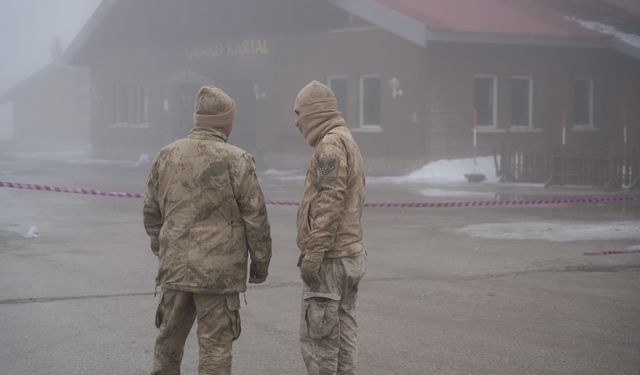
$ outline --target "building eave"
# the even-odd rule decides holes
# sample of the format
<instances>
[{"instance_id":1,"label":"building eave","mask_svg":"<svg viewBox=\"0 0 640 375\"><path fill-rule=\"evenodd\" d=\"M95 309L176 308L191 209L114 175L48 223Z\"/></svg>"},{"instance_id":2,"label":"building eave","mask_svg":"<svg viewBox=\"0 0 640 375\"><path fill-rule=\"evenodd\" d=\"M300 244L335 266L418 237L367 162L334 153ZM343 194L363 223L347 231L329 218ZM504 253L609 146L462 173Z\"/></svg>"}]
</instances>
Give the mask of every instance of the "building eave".
<instances>
[{"instance_id":1,"label":"building eave","mask_svg":"<svg viewBox=\"0 0 640 375\"><path fill-rule=\"evenodd\" d=\"M107 15L114 4L120 0L102 0L102 1L95 11L69 46L64 52L61 58L61 62L66 65L82 65L77 61L77 57L80 51L85 47L87 42L98 27Z\"/></svg>"},{"instance_id":2,"label":"building eave","mask_svg":"<svg viewBox=\"0 0 640 375\"><path fill-rule=\"evenodd\" d=\"M423 23L385 6L374 1L366 0L325 0L329 3L393 33L424 48L427 46L427 29Z\"/></svg>"},{"instance_id":3,"label":"building eave","mask_svg":"<svg viewBox=\"0 0 640 375\"><path fill-rule=\"evenodd\" d=\"M607 48L610 44L610 38L606 37L598 37L594 38L586 37L567 37L545 36L523 35L488 34L434 30L427 30L426 36L427 42L475 43L513 45L538 46L558 47Z\"/></svg>"},{"instance_id":4,"label":"building eave","mask_svg":"<svg viewBox=\"0 0 640 375\"><path fill-rule=\"evenodd\" d=\"M512 45L547 46L570 47L590 47L603 48L610 46L610 39L606 37L580 37L574 36L570 37L548 36L543 35L489 34L434 29L417 20L377 2L372 0L325 0L328 2L344 10L370 22L422 47L426 47L429 42L478 43Z\"/></svg>"},{"instance_id":5,"label":"building eave","mask_svg":"<svg viewBox=\"0 0 640 375\"><path fill-rule=\"evenodd\" d=\"M614 38L611 44L611 46L613 49L633 58L636 60L640 61L640 47L627 43L617 38Z\"/></svg>"}]
</instances>

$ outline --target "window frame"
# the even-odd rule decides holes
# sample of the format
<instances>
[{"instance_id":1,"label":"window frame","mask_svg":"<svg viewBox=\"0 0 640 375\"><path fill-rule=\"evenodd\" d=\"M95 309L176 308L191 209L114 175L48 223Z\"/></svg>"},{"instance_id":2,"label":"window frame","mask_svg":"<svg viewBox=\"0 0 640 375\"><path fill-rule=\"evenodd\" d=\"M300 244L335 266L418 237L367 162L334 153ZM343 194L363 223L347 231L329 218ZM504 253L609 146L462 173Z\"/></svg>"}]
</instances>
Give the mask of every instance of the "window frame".
<instances>
[{"instance_id":1,"label":"window frame","mask_svg":"<svg viewBox=\"0 0 640 375\"><path fill-rule=\"evenodd\" d=\"M533 122L533 77L524 75L516 75L511 77L511 80L527 80L529 84L528 97L528 125L513 125L513 115L511 112L511 123L510 127L513 129L534 129ZM509 98L513 101L513 96Z\"/></svg>"},{"instance_id":2,"label":"window frame","mask_svg":"<svg viewBox=\"0 0 640 375\"><path fill-rule=\"evenodd\" d=\"M379 87L379 92L380 96L378 100L379 100L379 122L381 123L381 116L382 112L380 107L382 103L382 74L366 74L359 77L359 117L358 121L359 127L355 130L366 132L381 132L382 130L381 124L368 124L364 124L364 86L364 81L367 79L374 78L378 79Z\"/></svg>"},{"instance_id":3,"label":"window frame","mask_svg":"<svg viewBox=\"0 0 640 375\"><path fill-rule=\"evenodd\" d=\"M595 86L593 78L583 77L578 77L573 80L574 93L573 91L574 101L576 95L575 88L575 84L579 81L584 81L588 82L589 95L588 100L588 108L589 124L576 124L575 107L573 109L573 114L572 116L573 120L572 129L581 130L588 130L595 129L594 120L594 96Z\"/></svg>"},{"instance_id":4,"label":"window frame","mask_svg":"<svg viewBox=\"0 0 640 375\"><path fill-rule=\"evenodd\" d=\"M132 100L131 95L131 89L130 85L122 83L116 83L115 87L114 100L114 125L119 126L125 126L130 124L131 122L130 116ZM126 104L126 108L122 108L122 103L121 93L123 89L126 90L127 96ZM121 121L121 117L123 121Z\"/></svg>"},{"instance_id":5,"label":"window frame","mask_svg":"<svg viewBox=\"0 0 640 375\"><path fill-rule=\"evenodd\" d=\"M492 79L493 83L493 103L492 114L493 124L489 125L485 125L475 124L480 129L497 129L498 127L497 117L498 101L498 79L497 75L487 74L474 74L474 110L477 111L475 104L475 84L477 79L482 78L488 78Z\"/></svg>"},{"instance_id":6,"label":"window frame","mask_svg":"<svg viewBox=\"0 0 640 375\"><path fill-rule=\"evenodd\" d=\"M135 99L136 107L136 124L149 124L149 113L150 95L149 86L146 84L138 84L136 87L136 101Z\"/></svg>"}]
</instances>

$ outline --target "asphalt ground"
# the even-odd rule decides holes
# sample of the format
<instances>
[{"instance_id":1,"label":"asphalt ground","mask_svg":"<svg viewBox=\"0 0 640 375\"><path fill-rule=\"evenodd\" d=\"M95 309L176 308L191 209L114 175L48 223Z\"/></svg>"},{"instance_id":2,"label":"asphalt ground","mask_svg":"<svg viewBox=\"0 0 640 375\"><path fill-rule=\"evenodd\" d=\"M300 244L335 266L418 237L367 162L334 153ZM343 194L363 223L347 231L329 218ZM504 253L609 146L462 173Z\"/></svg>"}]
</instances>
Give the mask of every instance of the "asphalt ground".
<instances>
[{"instance_id":1,"label":"asphalt ground","mask_svg":"<svg viewBox=\"0 0 640 375\"><path fill-rule=\"evenodd\" d=\"M359 374L640 374L640 253L588 256L584 253L623 250L640 243L640 233L625 239L562 241L472 238L455 230L470 224L531 222L566 223L639 222L640 202L623 204L448 208L368 208L363 215L368 270L360 288L358 311L360 327ZM141 199L104 197L0 188L0 374L146 374L150 370L155 337L154 316L159 297L153 297L157 261L150 251L141 218ZM234 344L234 374L304 374L297 338L301 288L296 265L295 207L268 206L274 244L272 265L267 283L249 287L241 309L243 333ZM6 150L0 153L0 180L141 193L148 165L49 158L46 154L15 156ZM601 195L600 191L494 184L443 186L438 188L472 190L500 198ZM412 202L459 200L476 198L427 198L417 193L425 186L382 184L371 180L366 198L372 202ZM301 178L260 175L267 199L298 201L302 191ZM197 344L193 331L187 343L183 365L183 374L197 373ZM31 225L39 228L39 238L24 238Z\"/></svg>"}]
</instances>

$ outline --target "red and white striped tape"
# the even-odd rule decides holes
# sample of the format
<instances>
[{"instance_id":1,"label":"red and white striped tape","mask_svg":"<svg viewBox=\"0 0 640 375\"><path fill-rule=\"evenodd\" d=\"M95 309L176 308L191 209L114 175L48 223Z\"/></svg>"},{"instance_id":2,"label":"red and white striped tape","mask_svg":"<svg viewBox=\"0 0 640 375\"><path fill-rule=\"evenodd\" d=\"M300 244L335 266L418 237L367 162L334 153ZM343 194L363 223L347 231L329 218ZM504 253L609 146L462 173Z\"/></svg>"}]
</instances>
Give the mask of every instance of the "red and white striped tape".
<instances>
[{"instance_id":1,"label":"red and white striped tape","mask_svg":"<svg viewBox=\"0 0 640 375\"><path fill-rule=\"evenodd\" d=\"M417 202L411 203L393 202L365 203L365 207L372 208L442 208L475 207L518 206L553 205L598 204L620 203L629 202L633 203L640 202L640 195L612 195L608 196L594 196L539 199L503 200L465 201L433 202ZM99 190L82 188L73 188L0 181L0 187L43 191L58 192L103 196L130 198L142 198L145 196L139 193L117 192L108 192ZM297 206L298 202L284 201L273 201L269 200L265 203L269 205L286 206Z\"/></svg>"},{"instance_id":2,"label":"red and white striped tape","mask_svg":"<svg viewBox=\"0 0 640 375\"><path fill-rule=\"evenodd\" d=\"M610 251L592 252L584 252L583 255L588 256L597 256L612 255L633 254L640 253L640 250L608 250Z\"/></svg>"},{"instance_id":3,"label":"red and white striped tape","mask_svg":"<svg viewBox=\"0 0 640 375\"><path fill-rule=\"evenodd\" d=\"M0 181L0 187L22 189L44 191L59 192L81 194L101 196L121 197L128 198L142 198L145 196L139 193L117 192L107 192L93 189L77 188L69 188L63 187L32 184Z\"/></svg>"}]
</instances>

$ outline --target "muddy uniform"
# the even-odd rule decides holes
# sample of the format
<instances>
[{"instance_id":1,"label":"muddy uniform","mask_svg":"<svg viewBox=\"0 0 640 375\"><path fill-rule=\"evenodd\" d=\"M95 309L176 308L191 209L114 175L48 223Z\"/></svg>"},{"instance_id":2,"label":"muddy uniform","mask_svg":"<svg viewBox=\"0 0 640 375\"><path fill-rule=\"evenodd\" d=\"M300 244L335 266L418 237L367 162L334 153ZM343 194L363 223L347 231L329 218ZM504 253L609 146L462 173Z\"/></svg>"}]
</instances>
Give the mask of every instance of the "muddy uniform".
<instances>
[{"instance_id":1,"label":"muddy uniform","mask_svg":"<svg viewBox=\"0 0 640 375\"><path fill-rule=\"evenodd\" d=\"M231 342L240 336L239 293L246 290L248 256L251 258L251 273L265 281L271 255L271 238L265 203L255 172L255 164L252 156L237 147L227 144L227 136L216 127L220 119L204 115L188 136L165 147L156 156L149 174L144 201L144 224L151 241L151 250L160 258L156 283L163 291L156 315L156 324L160 331L156 342L153 374L179 374L184 344L196 317L198 321L197 333L200 350L199 361L199 374L231 374Z\"/></svg>"},{"instance_id":2,"label":"muddy uniform","mask_svg":"<svg viewBox=\"0 0 640 375\"><path fill-rule=\"evenodd\" d=\"M296 98L295 110L299 115L296 125L306 138L310 145L316 148L308 167L304 193L298 212L297 221L298 232L297 243L301 252L300 263L303 288L300 325L300 338L302 355L309 374L355 374L357 359L357 338L356 301L359 282L365 271L365 259L362 238L361 218L365 192L365 181L363 160L358 147L336 107L336 98L327 87L315 81L305 87Z\"/></svg>"}]
</instances>

